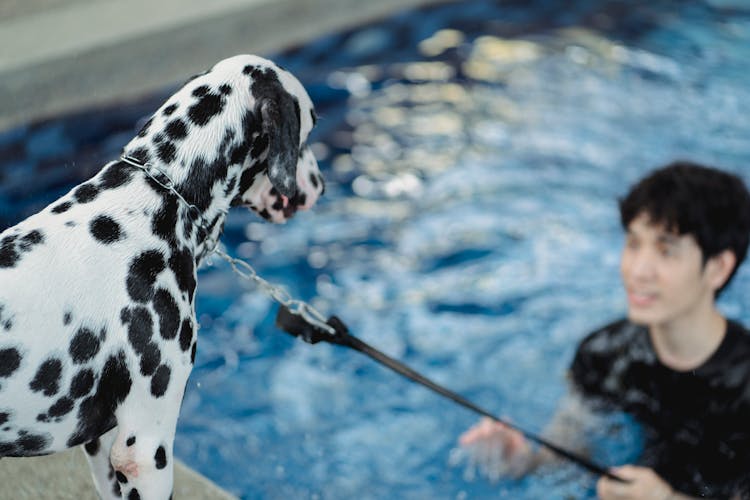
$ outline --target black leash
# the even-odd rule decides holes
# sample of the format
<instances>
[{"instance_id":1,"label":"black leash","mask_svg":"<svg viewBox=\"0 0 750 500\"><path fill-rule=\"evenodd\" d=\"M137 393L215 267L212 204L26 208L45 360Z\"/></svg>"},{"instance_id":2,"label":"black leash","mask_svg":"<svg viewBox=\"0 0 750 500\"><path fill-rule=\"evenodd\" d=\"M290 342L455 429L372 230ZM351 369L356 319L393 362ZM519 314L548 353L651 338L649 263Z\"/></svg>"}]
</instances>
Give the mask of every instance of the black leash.
<instances>
[{"instance_id":1,"label":"black leash","mask_svg":"<svg viewBox=\"0 0 750 500\"><path fill-rule=\"evenodd\" d=\"M322 341L344 346L357 350L398 373L479 414L490 418L518 431L529 440L545 447L560 456L599 476L604 476L620 482L628 482L613 474L603 467L581 456L563 448L531 432L525 430L488 412L457 394L437 384L403 364L393 359L350 334L345 324L335 316L330 317L326 323L336 331L333 335L310 323L299 315L291 312L287 307L282 305L279 310L276 319L276 326L293 336L302 338L306 342L312 344Z\"/></svg>"}]
</instances>

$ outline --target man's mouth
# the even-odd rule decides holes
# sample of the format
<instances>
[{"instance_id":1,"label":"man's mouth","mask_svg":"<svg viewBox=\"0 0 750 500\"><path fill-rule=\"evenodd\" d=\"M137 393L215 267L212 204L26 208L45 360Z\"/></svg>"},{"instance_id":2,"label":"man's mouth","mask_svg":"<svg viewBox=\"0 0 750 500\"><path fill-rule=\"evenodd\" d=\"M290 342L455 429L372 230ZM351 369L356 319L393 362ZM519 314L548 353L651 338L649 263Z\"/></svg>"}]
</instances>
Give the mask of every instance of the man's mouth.
<instances>
[{"instance_id":1,"label":"man's mouth","mask_svg":"<svg viewBox=\"0 0 750 500\"><path fill-rule=\"evenodd\" d=\"M647 291L628 290L627 294L629 303L634 306L639 307L646 307L650 306L657 300L658 296L656 293L646 292Z\"/></svg>"}]
</instances>

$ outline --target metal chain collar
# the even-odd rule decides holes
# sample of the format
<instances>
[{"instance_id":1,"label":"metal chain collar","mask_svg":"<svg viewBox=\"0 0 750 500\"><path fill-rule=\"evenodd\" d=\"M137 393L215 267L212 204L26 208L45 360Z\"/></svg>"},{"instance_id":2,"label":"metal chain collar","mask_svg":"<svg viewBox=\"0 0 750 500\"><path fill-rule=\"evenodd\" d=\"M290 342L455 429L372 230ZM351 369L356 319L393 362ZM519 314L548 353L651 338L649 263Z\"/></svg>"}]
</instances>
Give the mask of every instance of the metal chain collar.
<instances>
[{"instance_id":1,"label":"metal chain collar","mask_svg":"<svg viewBox=\"0 0 750 500\"><path fill-rule=\"evenodd\" d=\"M198 208L189 202L178 192L172 179L163 171L157 167L148 163L143 164L137 159L131 156L121 156L122 161L141 170L150 178L160 186L176 196L179 201L187 208L188 216L203 230L206 237L206 245L207 251L203 258L207 258L214 253L228 262L235 274L244 279L255 283L258 288L273 300L286 307L292 313L300 316L309 323L332 335L336 334L334 328L327 324L323 315L312 306L304 301L295 299L281 286L271 283L259 276L254 268L244 260L232 257L219 248L218 239L211 236L209 231L207 222Z\"/></svg>"}]
</instances>

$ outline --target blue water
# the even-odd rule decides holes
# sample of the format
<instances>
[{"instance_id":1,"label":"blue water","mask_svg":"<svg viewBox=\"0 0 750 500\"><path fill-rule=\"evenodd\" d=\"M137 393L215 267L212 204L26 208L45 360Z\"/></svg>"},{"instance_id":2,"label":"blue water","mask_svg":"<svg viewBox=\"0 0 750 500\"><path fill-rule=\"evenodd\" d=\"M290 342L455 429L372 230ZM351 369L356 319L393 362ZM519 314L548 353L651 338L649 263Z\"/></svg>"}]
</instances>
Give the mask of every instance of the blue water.
<instances>
[{"instance_id":1,"label":"blue water","mask_svg":"<svg viewBox=\"0 0 750 500\"><path fill-rule=\"evenodd\" d=\"M574 1L496 2L472 0L402 13L359 29L329 35L302 47L268 55L300 76L322 115L312 141L328 183L326 196L312 212L301 214L284 226L270 226L247 212L231 213L223 240L230 252L248 259L262 275L329 314L340 316L357 336L470 399L537 432L541 431L565 390L564 374L578 341L590 330L625 313L618 268L621 233L615 199L648 170L679 157L720 166L750 179L750 86L750 11L738 2L644 2ZM395 375L356 352L324 344L309 346L278 331L273 325L275 305L219 263L200 272L197 304L201 328L195 369L188 385L176 441L176 456L242 498L378 499L555 498L592 498L595 479L573 466L547 467L520 481L469 479L464 466L450 461L457 436L476 420L473 414ZM0 229L36 211L114 157L149 114L174 88L149 98L24 127L0 134ZM597 435L593 458L606 465L634 460L640 448L638 429L626 416L613 415L606 430ZM750 270L743 268L720 302L727 315L750 323L742 292L750 286Z\"/></svg>"}]
</instances>

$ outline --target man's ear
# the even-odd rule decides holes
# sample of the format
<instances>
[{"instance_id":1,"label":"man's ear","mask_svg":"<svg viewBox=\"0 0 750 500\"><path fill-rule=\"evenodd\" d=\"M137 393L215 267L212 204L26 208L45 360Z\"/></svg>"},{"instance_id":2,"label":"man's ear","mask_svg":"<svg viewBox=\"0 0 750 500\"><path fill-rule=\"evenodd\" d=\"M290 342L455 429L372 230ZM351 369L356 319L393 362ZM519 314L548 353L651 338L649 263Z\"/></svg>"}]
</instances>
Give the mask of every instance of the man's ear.
<instances>
[{"instance_id":1,"label":"man's ear","mask_svg":"<svg viewBox=\"0 0 750 500\"><path fill-rule=\"evenodd\" d=\"M283 195L292 198L296 192L296 168L299 157L300 139L300 123L296 100L288 93L284 91L275 94L273 98L264 98L259 105L263 132L268 138L269 143L267 156L268 170L267 174L272 185Z\"/></svg>"},{"instance_id":2,"label":"man's ear","mask_svg":"<svg viewBox=\"0 0 750 500\"><path fill-rule=\"evenodd\" d=\"M708 259L705 269L706 276L714 290L717 290L724 285L734 269L737 261L735 254L732 250L727 249Z\"/></svg>"}]
</instances>

